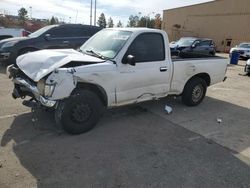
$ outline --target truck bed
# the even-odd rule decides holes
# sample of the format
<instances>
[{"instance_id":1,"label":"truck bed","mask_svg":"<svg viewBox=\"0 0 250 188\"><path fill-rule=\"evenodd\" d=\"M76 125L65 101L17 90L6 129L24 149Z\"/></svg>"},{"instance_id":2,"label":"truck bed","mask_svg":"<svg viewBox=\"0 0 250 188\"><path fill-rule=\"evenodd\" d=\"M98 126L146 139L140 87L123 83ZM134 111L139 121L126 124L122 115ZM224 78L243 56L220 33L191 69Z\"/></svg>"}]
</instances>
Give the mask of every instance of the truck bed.
<instances>
[{"instance_id":1,"label":"truck bed","mask_svg":"<svg viewBox=\"0 0 250 188\"><path fill-rule=\"evenodd\" d=\"M211 59L209 60L213 59L211 60L219 59L224 59L224 60L228 59L220 56L209 56L205 57L191 58L183 58L176 56L172 56L171 59L172 57L172 62L185 61L193 61L202 60L206 60Z\"/></svg>"}]
</instances>

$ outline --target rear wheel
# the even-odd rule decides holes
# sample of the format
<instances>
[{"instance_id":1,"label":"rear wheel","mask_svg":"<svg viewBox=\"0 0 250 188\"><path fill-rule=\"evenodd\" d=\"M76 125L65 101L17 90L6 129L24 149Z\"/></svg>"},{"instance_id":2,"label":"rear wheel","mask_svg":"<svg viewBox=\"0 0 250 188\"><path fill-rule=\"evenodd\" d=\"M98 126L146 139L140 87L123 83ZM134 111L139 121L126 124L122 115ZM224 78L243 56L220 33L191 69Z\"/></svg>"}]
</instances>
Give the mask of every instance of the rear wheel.
<instances>
[{"instance_id":1,"label":"rear wheel","mask_svg":"<svg viewBox=\"0 0 250 188\"><path fill-rule=\"evenodd\" d=\"M60 123L65 131L70 134L80 134L88 131L95 127L95 126L99 120L102 114L104 109L104 105L102 103L100 99L94 92L86 90L79 90L65 101L60 103L56 110L55 114L56 116L56 121Z\"/></svg>"},{"instance_id":2,"label":"rear wheel","mask_svg":"<svg viewBox=\"0 0 250 188\"><path fill-rule=\"evenodd\" d=\"M194 78L189 81L188 82L185 87L182 96L182 101L185 105L190 106L195 106L201 103L204 98L206 94L207 87L207 83L201 78L198 77Z\"/></svg>"}]
</instances>

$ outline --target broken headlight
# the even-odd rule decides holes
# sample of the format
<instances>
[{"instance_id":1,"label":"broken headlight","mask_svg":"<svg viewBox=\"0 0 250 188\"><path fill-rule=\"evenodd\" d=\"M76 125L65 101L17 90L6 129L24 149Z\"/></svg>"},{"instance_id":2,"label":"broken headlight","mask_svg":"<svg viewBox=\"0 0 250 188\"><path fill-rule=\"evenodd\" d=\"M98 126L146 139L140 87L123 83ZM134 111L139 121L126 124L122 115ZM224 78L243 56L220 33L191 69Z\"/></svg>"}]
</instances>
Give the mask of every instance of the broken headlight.
<instances>
[{"instance_id":1,"label":"broken headlight","mask_svg":"<svg viewBox=\"0 0 250 188\"><path fill-rule=\"evenodd\" d=\"M51 97L54 91L55 87L55 83L53 84L46 84L46 83L45 79L41 79L37 84L37 87L40 94L41 95L45 97Z\"/></svg>"},{"instance_id":2,"label":"broken headlight","mask_svg":"<svg viewBox=\"0 0 250 188\"><path fill-rule=\"evenodd\" d=\"M51 97L53 93L55 88L55 84L48 84L50 85L46 84L44 88L44 96L47 97Z\"/></svg>"}]
</instances>

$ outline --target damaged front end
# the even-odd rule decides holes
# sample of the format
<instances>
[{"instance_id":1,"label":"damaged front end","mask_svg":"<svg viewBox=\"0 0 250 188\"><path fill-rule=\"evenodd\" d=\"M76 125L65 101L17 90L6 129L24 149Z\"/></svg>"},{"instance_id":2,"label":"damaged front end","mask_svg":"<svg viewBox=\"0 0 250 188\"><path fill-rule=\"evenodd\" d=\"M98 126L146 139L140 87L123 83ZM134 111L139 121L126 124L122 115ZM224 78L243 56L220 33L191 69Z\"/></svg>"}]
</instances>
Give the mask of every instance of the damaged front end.
<instances>
[{"instance_id":1,"label":"damaged front end","mask_svg":"<svg viewBox=\"0 0 250 188\"><path fill-rule=\"evenodd\" d=\"M24 99L27 95L28 96L32 99L23 101L24 106L32 107L41 105L47 107L53 107L57 104L56 100L52 100L48 99L48 95L52 95L55 86L51 84L50 85L46 85L45 81L34 82L33 80L32 80L22 72L19 68L14 66L15 65L10 65L7 69L7 74L10 79L12 79L13 83L14 83L14 87L12 95L14 99L20 98ZM43 90L40 88L44 87L44 92L40 91ZM43 85L41 82L45 83Z\"/></svg>"}]
</instances>

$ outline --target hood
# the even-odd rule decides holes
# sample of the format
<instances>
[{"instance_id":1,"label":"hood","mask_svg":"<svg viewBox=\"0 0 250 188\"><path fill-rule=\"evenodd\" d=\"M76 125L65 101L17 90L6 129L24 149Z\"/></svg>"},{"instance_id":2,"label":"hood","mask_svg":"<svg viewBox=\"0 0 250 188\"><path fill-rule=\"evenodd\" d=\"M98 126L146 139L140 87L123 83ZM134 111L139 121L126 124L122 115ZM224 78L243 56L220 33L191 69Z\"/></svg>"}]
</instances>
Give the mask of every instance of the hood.
<instances>
[{"instance_id":1,"label":"hood","mask_svg":"<svg viewBox=\"0 0 250 188\"><path fill-rule=\"evenodd\" d=\"M30 39L27 37L13 37L15 38L10 38L1 40L0 43L0 47L1 49L2 45L8 42L18 42L23 40Z\"/></svg>"},{"instance_id":2,"label":"hood","mask_svg":"<svg viewBox=\"0 0 250 188\"><path fill-rule=\"evenodd\" d=\"M250 66L250 59L246 61L248 62L246 64Z\"/></svg>"},{"instance_id":3,"label":"hood","mask_svg":"<svg viewBox=\"0 0 250 188\"><path fill-rule=\"evenodd\" d=\"M230 51L232 52L233 50L242 51L250 51L250 49L248 48L234 47L233 48L232 47Z\"/></svg>"},{"instance_id":4,"label":"hood","mask_svg":"<svg viewBox=\"0 0 250 188\"><path fill-rule=\"evenodd\" d=\"M72 49L62 49L60 50L42 50L25 54L18 57L17 60L17 66L29 77L36 82L37 82L42 78L52 72L56 69L61 67L71 62L79 62L79 65L84 62L93 63L98 63L105 62L105 60L99 59L99 58L87 55Z\"/></svg>"}]
</instances>

